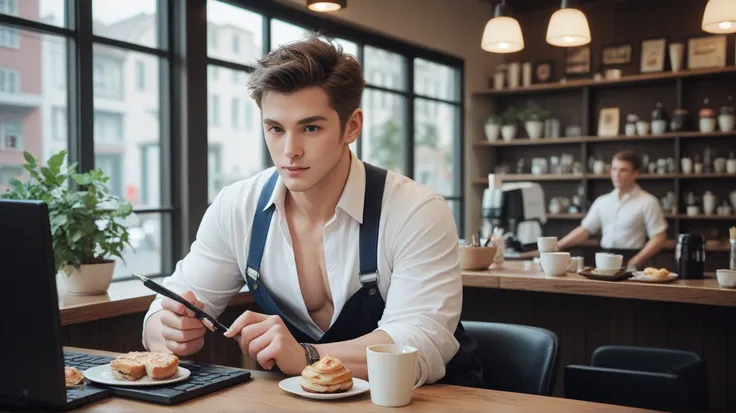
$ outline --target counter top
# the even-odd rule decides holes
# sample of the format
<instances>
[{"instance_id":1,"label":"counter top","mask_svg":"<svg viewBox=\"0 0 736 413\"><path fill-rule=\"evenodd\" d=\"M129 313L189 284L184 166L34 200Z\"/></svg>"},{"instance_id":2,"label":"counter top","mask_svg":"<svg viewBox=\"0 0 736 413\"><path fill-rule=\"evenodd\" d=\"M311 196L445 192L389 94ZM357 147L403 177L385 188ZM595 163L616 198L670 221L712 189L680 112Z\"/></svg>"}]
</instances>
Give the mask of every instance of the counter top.
<instances>
[{"instance_id":1,"label":"counter top","mask_svg":"<svg viewBox=\"0 0 736 413\"><path fill-rule=\"evenodd\" d=\"M575 273L557 277L547 277L533 261L506 261L501 268L495 265L484 271L463 271L464 283L466 286L482 286L478 280L482 277L489 277L485 284L490 285L495 284L494 278L498 280L497 288L513 290L533 291L610 297L699 304L736 307L736 289L721 288L714 277L708 277L698 280L678 280L668 283L647 283L636 281L621 281L615 282L591 280ZM466 278L473 279L472 285L465 283Z\"/></svg>"},{"instance_id":2,"label":"counter top","mask_svg":"<svg viewBox=\"0 0 736 413\"><path fill-rule=\"evenodd\" d=\"M530 261L506 261L502 267L492 266L487 270L462 272L464 287L470 287L545 292L660 301L736 307L736 289L720 288L715 278L710 277L700 280L679 280L664 284L643 283L636 281L611 282L591 280L577 274L570 274L558 277L547 277L538 266ZM87 296L76 296L66 295L62 284L58 287L61 324L63 326L130 314L146 312L155 295L137 280L114 282L105 295ZM251 304L255 302L248 290L243 290L232 298L229 305Z\"/></svg>"}]
</instances>

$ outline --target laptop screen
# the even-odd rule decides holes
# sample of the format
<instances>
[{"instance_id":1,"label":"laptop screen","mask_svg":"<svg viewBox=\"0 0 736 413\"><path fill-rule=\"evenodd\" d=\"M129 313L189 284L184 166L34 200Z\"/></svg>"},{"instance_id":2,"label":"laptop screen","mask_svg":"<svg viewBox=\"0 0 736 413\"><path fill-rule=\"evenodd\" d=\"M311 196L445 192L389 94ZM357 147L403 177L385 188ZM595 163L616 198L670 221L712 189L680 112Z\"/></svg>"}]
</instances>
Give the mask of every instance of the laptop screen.
<instances>
[{"instance_id":1,"label":"laptop screen","mask_svg":"<svg viewBox=\"0 0 736 413\"><path fill-rule=\"evenodd\" d=\"M6 373L0 375L0 404L62 406L66 400L64 381L62 346L59 335L60 323L55 269L47 204L39 201L20 201L0 199L0 291L4 292L0 303L0 323L3 329L3 337L0 341L0 363Z\"/></svg>"}]
</instances>

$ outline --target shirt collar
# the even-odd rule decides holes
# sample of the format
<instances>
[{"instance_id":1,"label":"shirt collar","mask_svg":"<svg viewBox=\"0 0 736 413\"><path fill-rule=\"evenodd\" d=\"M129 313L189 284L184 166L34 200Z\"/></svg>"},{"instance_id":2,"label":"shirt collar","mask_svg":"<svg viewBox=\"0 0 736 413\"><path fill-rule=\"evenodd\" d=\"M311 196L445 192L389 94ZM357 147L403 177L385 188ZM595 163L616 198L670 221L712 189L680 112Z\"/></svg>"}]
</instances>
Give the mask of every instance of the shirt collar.
<instances>
[{"instance_id":1,"label":"shirt collar","mask_svg":"<svg viewBox=\"0 0 736 413\"><path fill-rule=\"evenodd\" d=\"M627 193L622 197L620 199L622 201L626 200L636 195L640 189L639 185L635 184L631 191ZM619 188L615 188L613 191L613 195L615 195L616 199L619 199L619 194L620 192Z\"/></svg>"},{"instance_id":2,"label":"shirt collar","mask_svg":"<svg viewBox=\"0 0 736 413\"><path fill-rule=\"evenodd\" d=\"M365 168L362 162L350 150L351 162L349 175L338 202L337 207L362 224L363 220L363 211L365 192ZM276 208L280 211L284 211L284 204L286 188L281 177L279 176L269 200L265 206L264 210L275 204Z\"/></svg>"}]
</instances>

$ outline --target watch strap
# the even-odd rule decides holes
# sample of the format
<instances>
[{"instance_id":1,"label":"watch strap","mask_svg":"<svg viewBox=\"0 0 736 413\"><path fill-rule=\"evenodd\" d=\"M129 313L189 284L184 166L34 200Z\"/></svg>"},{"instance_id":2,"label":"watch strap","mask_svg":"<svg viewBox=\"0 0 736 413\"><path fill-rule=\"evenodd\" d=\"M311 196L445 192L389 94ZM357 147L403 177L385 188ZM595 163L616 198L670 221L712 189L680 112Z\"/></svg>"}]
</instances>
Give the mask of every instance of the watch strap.
<instances>
[{"instance_id":1,"label":"watch strap","mask_svg":"<svg viewBox=\"0 0 736 413\"><path fill-rule=\"evenodd\" d=\"M305 349L307 361L307 364L310 365L319 361L320 357L318 352L316 348L312 345L307 343L300 343L301 346Z\"/></svg>"}]
</instances>

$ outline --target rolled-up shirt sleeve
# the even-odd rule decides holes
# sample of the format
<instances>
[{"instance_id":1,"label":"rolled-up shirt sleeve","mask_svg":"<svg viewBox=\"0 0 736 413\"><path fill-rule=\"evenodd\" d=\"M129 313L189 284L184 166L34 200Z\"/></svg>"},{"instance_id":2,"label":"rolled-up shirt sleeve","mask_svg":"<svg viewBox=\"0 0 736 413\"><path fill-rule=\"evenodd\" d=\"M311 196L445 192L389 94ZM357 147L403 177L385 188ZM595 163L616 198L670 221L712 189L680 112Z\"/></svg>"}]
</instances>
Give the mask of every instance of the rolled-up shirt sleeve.
<instances>
[{"instance_id":1,"label":"rolled-up shirt sleeve","mask_svg":"<svg viewBox=\"0 0 736 413\"><path fill-rule=\"evenodd\" d=\"M432 383L444 377L446 371L445 367L459 349L459 344L454 336L460 317L462 305L462 279L459 265L458 236L454 219L448 204L441 197L435 196L418 206L398 230L392 244L393 269L384 312L377 329L387 333L395 343L417 348L419 354L417 379L420 384Z\"/></svg>"},{"instance_id":2,"label":"rolled-up shirt sleeve","mask_svg":"<svg viewBox=\"0 0 736 413\"><path fill-rule=\"evenodd\" d=\"M232 246L226 242L227 236L223 233L223 229L220 224L223 212L223 202L227 205L227 201L222 201L227 188L220 192L212 204L206 211L199 227L196 238L191 247L190 251L183 259L178 262L172 275L164 279L162 283L165 287L180 294L190 289L204 305L204 311L217 318L224 310L232 296L241 290L245 283L240 271L235 257L232 253ZM161 295L157 295L145 316L143 323L144 329L149 317L161 309ZM143 345L147 348L144 338Z\"/></svg>"},{"instance_id":3,"label":"rolled-up shirt sleeve","mask_svg":"<svg viewBox=\"0 0 736 413\"><path fill-rule=\"evenodd\" d=\"M651 239L668 229L668 225L661 206L659 202L656 198L652 197L647 203L643 211L643 216L645 223L646 230L648 238Z\"/></svg>"}]
</instances>

